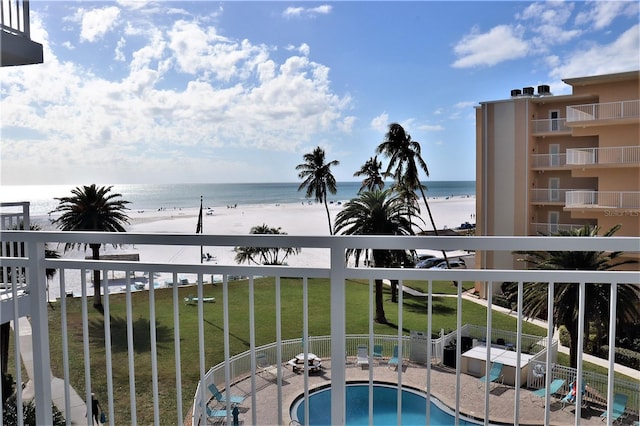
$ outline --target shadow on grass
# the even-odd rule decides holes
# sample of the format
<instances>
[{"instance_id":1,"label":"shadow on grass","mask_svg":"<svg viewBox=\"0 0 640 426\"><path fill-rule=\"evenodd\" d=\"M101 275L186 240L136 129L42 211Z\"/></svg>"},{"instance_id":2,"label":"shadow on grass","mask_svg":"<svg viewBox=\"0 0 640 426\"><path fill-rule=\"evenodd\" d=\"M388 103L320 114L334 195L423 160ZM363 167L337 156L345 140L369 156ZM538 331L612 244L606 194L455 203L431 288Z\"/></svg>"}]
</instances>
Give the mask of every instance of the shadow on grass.
<instances>
[{"instance_id":1,"label":"shadow on grass","mask_svg":"<svg viewBox=\"0 0 640 426\"><path fill-rule=\"evenodd\" d=\"M414 313L427 315L427 299L422 297L405 296L403 302L404 309ZM442 303L445 299L444 297L432 296L432 315L451 315L457 312L455 308Z\"/></svg>"},{"instance_id":2,"label":"shadow on grass","mask_svg":"<svg viewBox=\"0 0 640 426\"><path fill-rule=\"evenodd\" d=\"M133 348L136 353L142 353L149 352L151 348L150 320L143 318L139 318L132 323L133 335ZM117 317L111 317L110 321L111 333L111 346L113 352L126 352L128 347L127 334L127 323L125 318ZM104 325L104 320L91 320L89 323L90 336L94 342L104 346L105 342ZM156 322L155 328L156 340L156 346L164 349L164 345L173 341L173 334L171 329Z\"/></svg>"},{"instance_id":3,"label":"shadow on grass","mask_svg":"<svg viewBox=\"0 0 640 426\"><path fill-rule=\"evenodd\" d=\"M229 336L233 337L236 339L248 348L250 347L250 342L237 335L233 333L229 332ZM222 333L224 329L218 325L204 318L204 322L221 331Z\"/></svg>"}]
</instances>

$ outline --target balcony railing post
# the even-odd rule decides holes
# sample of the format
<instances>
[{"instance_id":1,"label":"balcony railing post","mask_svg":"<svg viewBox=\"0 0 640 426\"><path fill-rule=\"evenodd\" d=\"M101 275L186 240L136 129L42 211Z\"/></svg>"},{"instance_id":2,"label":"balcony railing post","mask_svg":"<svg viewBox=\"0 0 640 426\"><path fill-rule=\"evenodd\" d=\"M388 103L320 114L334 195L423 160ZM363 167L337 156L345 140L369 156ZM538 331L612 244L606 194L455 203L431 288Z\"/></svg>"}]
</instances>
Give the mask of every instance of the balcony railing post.
<instances>
[{"instance_id":1,"label":"balcony railing post","mask_svg":"<svg viewBox=\"0 0 640 426\"><path fill-rule=\"evenodd\" d=\"M47 295L47 280L45 272L45 243L30 241L27 244L29 260L28 261L27 278L29 286L32 335L33 362L35 390L36 410L36 424L52 424L51 395L51 377L49 343Z\"/></svg>"},{"instance_id":2,"label":"balcony railing post","mask_svg":"<svg viewBox=\"0 0 640 426\"><path fill-rule=\"evenodd\" d=\"M330 263L331 272L330 276L331 324L332 341L331 350L331 373L332 377L331 386L331 423L336 425L345 424L346 418L346 391L345 350L346 332L345 273L345 250L342 244L336 244L331 246Z\"/></svg>"}]
</instances>

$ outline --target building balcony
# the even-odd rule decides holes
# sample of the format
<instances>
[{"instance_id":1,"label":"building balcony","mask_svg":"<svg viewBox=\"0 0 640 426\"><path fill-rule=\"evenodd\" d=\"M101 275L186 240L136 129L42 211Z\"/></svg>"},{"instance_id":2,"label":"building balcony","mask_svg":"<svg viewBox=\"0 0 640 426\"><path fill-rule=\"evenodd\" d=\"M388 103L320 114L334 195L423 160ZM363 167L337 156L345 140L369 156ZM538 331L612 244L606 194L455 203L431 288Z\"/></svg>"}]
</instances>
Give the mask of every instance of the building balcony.
<instances>
[{"instance_id":1,"label":"building balcony","mask_svg":"<svg viewBox=\"0 0 640 426\"><path fill-rule=\"evenodd\" d=\"M566 124L570 127L583 127L591 125L602 125L632 123L637 123L640 116L640 100L623 101L604 103L598 103L570 106L566 107Z\"/></svg>"},{"instance_id":2,"label":"building balcony","mask_svg":"<svg viewBox=\"0 0 640 426\"><path fill-rule=\"evenodd\" d=\"M640 162L640 146L623 146L619 147L595 148L588 148L566 149L566 163L570 166L583 166L606 167L620 167L637 166Z\"/></svg>"},{"instance_id":3,"label":"building balcony","mask_svg":"<svg viewBox=\"0 0 640 426\"><path fill-rule=\"evenodd\" d=\"M532 204L545 205L560 205L564 206L567 192L576 190L572 189L556 189L546 188L544 189L532 189L530 193L530 201Z\"/></svg>"},{"instance_id":4,"label":"building balcony","mask_svg":"<svg viewBox=\"0 0 640 426\"><path fill-rule=\"evenodd\" d=\"M585 226L585 224L573 224L551 223L530 223L530 229L531 235L550 235L555 234L562 231L568 231L581 228Z\"/></svg>"},{"instance_id":5,"label":"building balcony","mask_svg":"<svg viewBox=\"0 0 640 426\"><path fill-rule=\"evenodd\" d=\"M566 200L565 209L582 209L586 208L601 209L628 209L637 213L640 209L640 192L634 191L599 191L578 190L574 191L570 191L566 193Z\"/></svg>"},{"instance_id":6,"label":"building balcony","mask_svg":"<svg viewBox=\"0 0 640 426\"><path fill-rule=\"evenodd\" d=\"M544 170L563 169L566 164L566 154L531 154L531 165L532 169Z\"/></svg>"},{"instance_id":7,"label":"building balcony","mask_svg":"<svg viewBox=\"0 0 640 426\"><path fill-rule=\"evenodd\" d=\"M24 377L19 366L12 371L18 390L29 380L34 384L37 424L52 424L50 402L54 396L65 413L74 411L69 398L74 388L82 390L81 399L90 400L90 393L99 387L100 402L112 424L207 424L216 420L231 424L233 407L230 400L216 402L208 385L215 384L224 394L244 397L240 412L242 424L296 424L290 408L292 399L307 401L318 386L330 386L330 404L321 409L330 412L331 424L345 424L347 407L347 382L356 377L373 391L374 381L390 382L443 402L452 424L523 423L561 424L586 422L581 414L589 396L579 394L572 410L556 410L550 394L535 399L530 391L549 386L553 377L578 378L578 386L587 382L600 396L595 409L613 414L614 395L621 392L629 395L628 410L636 413L640 407L638 384L614 378L616 293L619 283L640 284L638 271L448 270L357 268L345 262L345 251L351 248L387 250L422 249L484 251L575 250L638 252L637 238L479 237L428 237L154 234L21 231L5 231L0 234L0 245L25 247L19 258L6 251L0 253L3 271L23 271L2 276L8 285L0 310L16 324L23 313L14 311L17 285L28 290L20 296L27 305L31 328L28 343L33 349L33 377ZM521 304L517 310L514 329L505 334L492 325L495 312L489 308L485 321L469 331L462 318L465 302L461 283L472 281L498 286L505 281L517 282L521 297L524 283L548 281L552 295L554 283L579 283L578 324L584 324L586 283L604 283L611 288L609 374L596 380L584 367L580 344L577 370L566 370L556 364L550 349L543 357L530 358L531 347L548 346L555 329L552 314L538 341L530 344L522 330L525 320ZM329 262L321 267L256 266L213 264L180 264L122 260L88 260L83 257L54 259L45 257L45 245L62 248L66 243L115 245L128 249L147 246L198 252L200 247L296 247L327 251ZM485 369L467 373L462 347L467 339L498 343L497 351L510 356L514 383L523 383L522 387L502 383L498 396L479 380ZM454 333L435 338L428 332L404 336L405 316L417 309L425 313L421 331L431 330L435 302L431 286L439 280L456 281ZM426 281L425 296L419 299L399 291L397 304L384 303L389 321L397 325L398 333L386 337L374 334L375 279ZM317 377L306 367L298 375L285 365L289 356L314 351L325 367ZM102 271L104 316L93 311L90 307L92 270ZM355 365L358 345L367 345L369 370ZM382 366L375 364L371 349L380 342L386 355ZM62 354L56 368L59 381L51 385L53 348ZM351 284L365 289L366 300L349 300ZM132 291L133 277L147 277L146 291ZM53 288L62 296L53 310L47 304L47 294ZM394 346L398 346L398 369L387 367ZM287 315L292 297L301 315L295 319ZM18 354L24 337L16 330L12 335ZM473 364L490 365L494 349ZM320 337L314 331L320 322L327 323L327 332ZM446 339L458 343L445 360ZM65 297L75 282L81 288L74 298ZM266 352L271 367L260 366L258 360ZM55 327L61 341L50 342L50 331ZM216 292L215 303L207 303L205 293ZM399 423L406 414L402 409L393 409ZM433 405L423 404L418 407L429 416ZM107 360L99 366L91 364L96 355ZM347 329L363 328L361 335L347 334ZM45 270L57 270L53 279L47 280ZM533 364L540 363L542 373L534 374ZM582 340L586 331L580 326L577 339ZM548 299L549 313L554 311L553 298ZM61 320L50 323L49 315L56 314ZM363 302L362 318L354 316ZM273 298L262 299L265 287ZM291 331L293 322L294 338L282 334ZM399 407L404 393L396 393ZM82 416L90 406L80 406ZM142 405L140 393L148 397ZM488 307L493 306L489 290ZM169 309L159 307L169 302Z\"/></svg>"},{"instance_id":8,"label":"building balcony","mask_svg":"<svg viewBox=\"0 0 640 426\"><path fill-rule=\"evenodd\" d=\"M572 129L566 125L566 119L562 118L558 118L556 119L546 119L532 120L531 123L532 128L531 129L532 134L536 136L548 136L570 134Z\"/></svg>"},{"instance_id":9,"label":"building balcony","mask_svg":"<svg viewBox=\"0 0 640 426\"><path fill-rule=\"evenodd\" d=\"M0 47L1 53L0 62L0 66L10 66L36 64L43 62L43 45L30 39L30 25L29 0L2 0L1 3L2 12L0 18Z\"/></svg>"}]
</instances>

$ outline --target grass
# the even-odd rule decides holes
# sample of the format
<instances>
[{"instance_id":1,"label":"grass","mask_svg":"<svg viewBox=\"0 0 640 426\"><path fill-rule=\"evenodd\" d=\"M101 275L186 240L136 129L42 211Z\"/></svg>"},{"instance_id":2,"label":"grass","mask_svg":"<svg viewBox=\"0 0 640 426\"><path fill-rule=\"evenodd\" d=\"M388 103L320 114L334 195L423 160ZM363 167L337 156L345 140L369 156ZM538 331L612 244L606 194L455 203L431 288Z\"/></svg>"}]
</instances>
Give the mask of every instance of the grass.
<instances>
[{"instance_id":1,"label":"grass","mask_svg":"<svg viewBox=\"0 0 640 426\"><path fill-rule=\"evenodd\" d=\"M155 324L151 324L149 291L131 293L133 310L133 356L135 371L136 414L138 423L147 424L154 420L151 343L151 328L155 329L156 337L159 406L162 423L179 423L176 413L177 402L172 289L155 290ZM108 301L110 305L113 381L116 408L112 424L126 424L132 421L129 390L129 365L127 347L126 303L125 294L113 294ZM197 291L192 287L178 288L179 320L183 415L187 415L199 378L199 359L198 354L199 328L198 307L182 304L182 298ZM215 286L207 285L204 291L204 297L216 297L219 303L203 304L204 362L205 371L224 360L223 334L222 285ZM231 281L229 285L229 327L230 351L231 355L249 350L249 281ZM92 389L106 408L107 402L106 354L103 316L89 307L88 322L91 379ZM276 341L276 290L273 278L255 279L255 318L256 346ZM70 379L72 385L83 398L85 389L81 298L67 299L67 326L69 342ZM282 279L280 288L282 339L299 338L302 334L303 308L302 279ZM309 314L309 335L330 335L330 289L328 279L308 279ZM369 286L368 282L349 280L345 286L347 334L368 333ZM403 299L403 332L408 335L410 330L426 331L426 298L405 295ZM442 329L448 332L456 328L456 298L433 296L433 331L437 333ZM54 304L55 309L49 309L52 369L55 376L63 378L60 305ZM385 292L385 312L390 324L374 324L375 334L397 334L398 305L390 302L389 288ZM486 307L464 300L462 310L463 323L486 325ZM516 320L502 313L493 312L493 328L516 331ZM454 293L458 290L448 282L434 282L434 292ZM544 336L547 330L528 323L523 323L523 333ZM426 288L426 283L406 282L414 288Z\"/></svg>"}]
</instances>

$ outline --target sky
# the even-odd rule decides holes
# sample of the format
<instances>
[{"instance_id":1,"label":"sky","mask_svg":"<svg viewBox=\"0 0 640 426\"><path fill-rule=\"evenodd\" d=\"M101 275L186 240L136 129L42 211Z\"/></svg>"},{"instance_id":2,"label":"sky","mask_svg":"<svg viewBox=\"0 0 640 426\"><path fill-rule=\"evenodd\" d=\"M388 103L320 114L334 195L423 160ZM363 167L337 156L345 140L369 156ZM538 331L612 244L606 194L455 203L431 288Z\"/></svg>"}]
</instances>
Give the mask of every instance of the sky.
<instances>
[{"instance_id":1,"label":"sky","mask_svg":"<svg viewBox=\"0 0 640 426\"><path fill-rule=\"evenodd\" d=\"M399 122L419 145L430 172L428 181L475 180L475 107L481 102L509 98L511 89L548 84L554 95L570 94L571 89L561 79L636 70L640 69L639 3L635 1L526 2L394 1L311 2L117 1L31 1L31 38L44 45L44 64L0 69L0 184L5 185L164 183L298 182L296 167L318 145L326 151L326 159L340 162L331 170L338 181L355 181L354 173L373 155L391 123Z\"/></svg>"}]
</instances>

